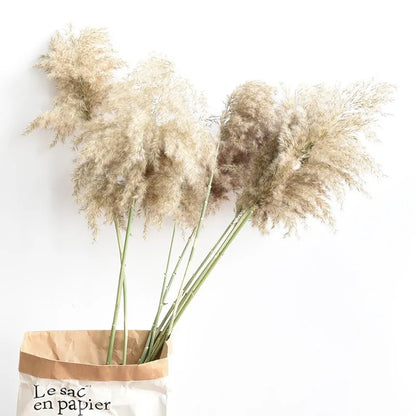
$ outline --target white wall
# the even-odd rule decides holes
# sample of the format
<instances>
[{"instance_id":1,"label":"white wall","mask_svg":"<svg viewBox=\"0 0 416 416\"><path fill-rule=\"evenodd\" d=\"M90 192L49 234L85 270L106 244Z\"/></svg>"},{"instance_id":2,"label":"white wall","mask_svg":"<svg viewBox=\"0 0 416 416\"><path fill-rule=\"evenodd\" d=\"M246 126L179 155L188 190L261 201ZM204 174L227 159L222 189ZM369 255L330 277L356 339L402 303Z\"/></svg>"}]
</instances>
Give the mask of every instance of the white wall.
<instances>
[{"instance_id":1,"label":"white wall","mask_svg":"<svg viewBox=\"0 0 416 416\"><path fill-rule=\"evenodd\" d=\"M396 101L389 109L393 116L380 122L381 143L373 149L387 176L370 184L371 199L351 193L338 217L337 234L315 223L297 237L284 239L278 230L265 238L249 226L226 254L177 329L172 370L174 394L171 404L173 416L201 415L366 416L416 415L416 363L416 285L414 259L416 234L415 161L415 107L414 17L408 1L261 1L87 1L17 0L2 6L1 24L0 107L0 159L1 179L0 230L1 415L13 415L16 408L18 349L25 330L109 328L115 291L118 257L112 228L103 229L95 244L73 200L70 179L72 154L69 147L47 148L53 135L42 131L23 138L20 132L41 110L49 108L55 91L43 74L31 68L40 54L46 51L50 35L70 21L78 26L107 26L117 50L133 64L151 51L163 52L176 62L180 72L206 93L213 112L220 112L226 96L238 83L255 78L272 83L331 82L373 78L397 84ZM147 328L154 312L170 231L168 226L143 241L136 223L128 273L131 297L130 326ZM200 249L203 253L231 216L231 206L207 221Z\"/></svg>"}]
</instances>

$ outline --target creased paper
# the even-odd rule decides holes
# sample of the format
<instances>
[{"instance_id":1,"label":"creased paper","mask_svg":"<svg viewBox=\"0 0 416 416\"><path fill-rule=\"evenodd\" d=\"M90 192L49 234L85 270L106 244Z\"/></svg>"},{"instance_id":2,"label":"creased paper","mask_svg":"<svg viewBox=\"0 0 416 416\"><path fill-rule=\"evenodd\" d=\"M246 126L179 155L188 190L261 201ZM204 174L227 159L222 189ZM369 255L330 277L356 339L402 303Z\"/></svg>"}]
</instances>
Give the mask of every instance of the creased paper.
<instances>
[{"instance_id":1,"label":"creased paper","mask_svg":"<svg viewBox=\"0 0 416 416\"><path fill-rule=\"evenodd\" d=\"M46 331L26 333L22 344L19 367L20 383L17 411L17 416L63 416L106 415L129 416L141 415L148 416L166 416L168 364L167 360L168 348L166 344L160 359L143 365L136 365L145 343L148 331L129 331L128 366L117 365L121 360L123 337L122 331L117 332L112 366L104 365L106 359L109 331Z\"/></svg>"}]
</instances>

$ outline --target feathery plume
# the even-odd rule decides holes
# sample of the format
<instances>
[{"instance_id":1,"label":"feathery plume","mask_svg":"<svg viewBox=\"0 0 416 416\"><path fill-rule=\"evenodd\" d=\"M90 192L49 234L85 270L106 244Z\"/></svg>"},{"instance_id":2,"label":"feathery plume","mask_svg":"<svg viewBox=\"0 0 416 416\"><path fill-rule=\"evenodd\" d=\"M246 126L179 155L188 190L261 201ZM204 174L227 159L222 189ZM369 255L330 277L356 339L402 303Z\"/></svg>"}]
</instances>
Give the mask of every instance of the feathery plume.
<instances>
[{"instance_id":1,"label":"feathery plume","mask_svg":"<svg viewBox=\"0 0 416 416\"><path fill-rule=\"evenodd\" d=\"M38 128L48 129L54 131L56 135L53 145L58 141L64 142L66 138L84 127L97 113L102 103L111 88L114 72L125 64L116 55L112 48L106 30L89 28L82 30L77 37L70 26L66 31L55 33L50 42L50 50L48 54L42 55L36 67L46 72L49 78L54 79L57 90L57 95L52 109L41 114L27 127L26 134Z\"/></svg>"},{"instance_id":2,"label":"feathery plume","mask_svg":"<svg viewBox=\"0 0 416 416\"><path fill-rule=\"evenodd\" d=\"M249 82L236 88L230 96L220 120L220 130L221 144L216 173L213 184L212 193L214 201L223 199L232 191L240 191L255 164L253 160L257 158L259 150L277 134L278 125L276 114L276 105L275 101L276 89L261 82Z\"/></svg>"},{"instance_id":3,"label":"feathery plume","mask_svg":"<svg viewBox=\"0 0 416 416\"><path fill-rule=\"evenodd\" d=\"M392 86L382 83L360 82L343 89L332 88L322 85L301 88L293 93L281 91L280 97L273 100L270 92L265 100L260 94L256 103L252 98L258 91L258 83L248 83L238 88L231 96L222 118L221 136L225 142L224 148L242 149L246 158L240 158L236 163L219 167L221 172L230 173L232 188L237 194L237 210L253 210L252 223L263 232L280 223L289 231L295 230L300 222L311 216L331 224L333 220L331 213L331 202L334 197L341 199L346 187L363 191L365 174L377 173L377 167L362 143L362 138L373 138L373 123L381 113L382 106L391 99ZM253 129L251 120L246 114L262 114L261 120L266 119L269 123L259 122L257 130ZM254 111L253 103L258 106ZM257 144L254 151L253 143ZM240 103L235 107L234 102Z\"/></svg>"},{"instance_id":4,"label":"feathery plume","mask_svg":"<svg viewBox=\"0 0 416 416\"><path fill-rule=\"evenodd\" d=\"M154 224L160 225L166 217L171 217L179 226L192 227L198 221L211 169L213 169L216 138L207 127L205 104L201 96L194 91L189 82L176 74L172 63L160 57L154 56L143 63L126 79L117 83L103 104L104 112L90 121L88 127L75 141L80 148L76 169L74 173L75 197L85 212L91 227L96 231L98 218L102 216L109 222L117 220L124 225L131 202L136 201L136 212L144 215L145 227Z\"/></svg>"}]
</instances>

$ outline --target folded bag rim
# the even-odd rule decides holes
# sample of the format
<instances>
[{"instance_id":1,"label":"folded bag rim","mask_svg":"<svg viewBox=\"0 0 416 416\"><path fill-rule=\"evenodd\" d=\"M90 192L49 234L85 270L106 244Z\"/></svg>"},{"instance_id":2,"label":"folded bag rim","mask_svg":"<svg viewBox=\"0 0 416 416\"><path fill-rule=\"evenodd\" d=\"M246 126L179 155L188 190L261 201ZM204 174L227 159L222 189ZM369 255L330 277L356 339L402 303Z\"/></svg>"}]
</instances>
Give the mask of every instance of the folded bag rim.
<instances>
[{"instance_id":1,"label":"folded bag rim","mask_svg":"<svg viewBox=\"0 0 416 416\"><path fill-rule=\"evenodd\" d=\"M42 378L62 380L67 379L90 381L129 381L152 380L168 376L168 356L170 352L169 342L165 344L160 358L148 363L137 365L138 360L144 347L149 331L143 330L129 330L129 338L127 360L128 365L120 365L123 347L123 331L119 329L116 333L113 361L111 365L105 365L108 342L110 331L106 330L63 330L59 331L38 331L25 333L20 352L19 372Z\"/></svg>"}]
</instances>

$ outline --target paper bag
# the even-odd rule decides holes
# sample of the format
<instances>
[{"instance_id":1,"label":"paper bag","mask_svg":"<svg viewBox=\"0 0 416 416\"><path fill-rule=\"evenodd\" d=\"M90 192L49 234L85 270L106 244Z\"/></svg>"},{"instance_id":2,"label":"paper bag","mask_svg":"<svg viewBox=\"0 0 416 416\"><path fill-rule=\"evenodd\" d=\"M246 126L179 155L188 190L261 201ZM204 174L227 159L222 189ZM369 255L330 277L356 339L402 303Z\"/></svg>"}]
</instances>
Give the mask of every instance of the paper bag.
<instances>
[{"instance_id":1,"label":"paper bag","mask_svg":"<svg viewBox=\"0 0 416 416\"><path fill-rule=\"evenodd\" d=\"M137 365L149 331L130 330L129 335L127 365L117 365L122 362L123 332L117 330L112 365L105 365L109 336L111 331L50 331L26 333L21 347L19 368L20 378L17 412L17 416L106 416L110 415L125 416L166 416L168 361L168 345L165 346L160 359L146 364Z\"/></svg>"}]
</instances>

